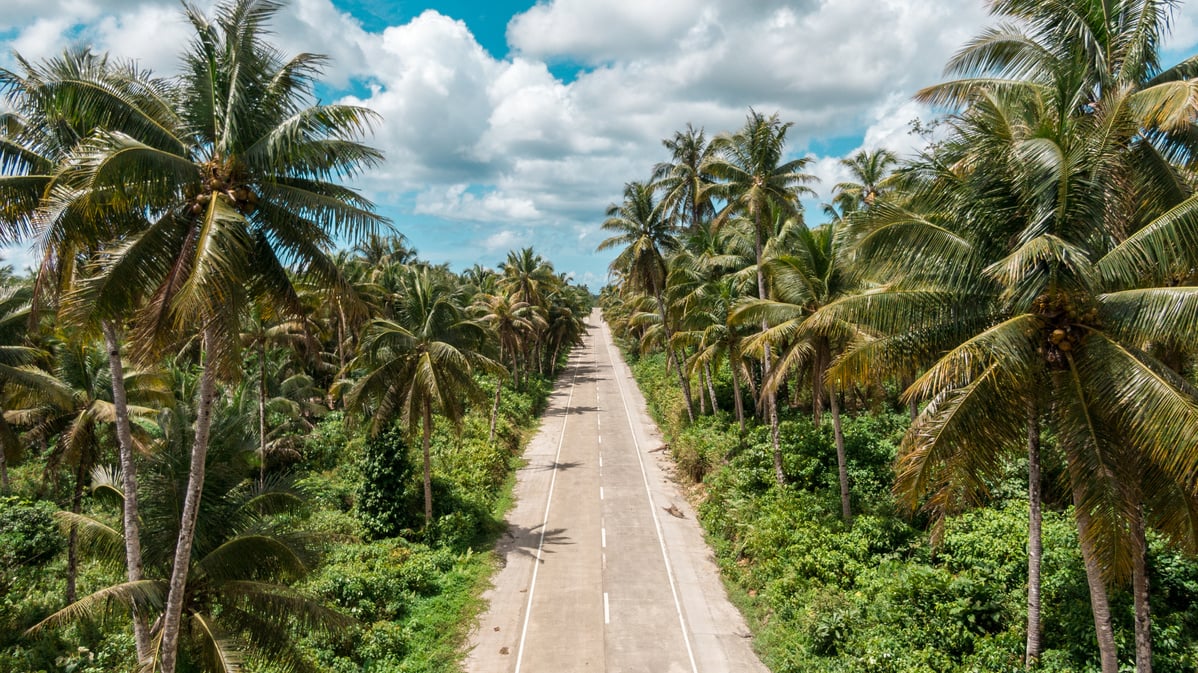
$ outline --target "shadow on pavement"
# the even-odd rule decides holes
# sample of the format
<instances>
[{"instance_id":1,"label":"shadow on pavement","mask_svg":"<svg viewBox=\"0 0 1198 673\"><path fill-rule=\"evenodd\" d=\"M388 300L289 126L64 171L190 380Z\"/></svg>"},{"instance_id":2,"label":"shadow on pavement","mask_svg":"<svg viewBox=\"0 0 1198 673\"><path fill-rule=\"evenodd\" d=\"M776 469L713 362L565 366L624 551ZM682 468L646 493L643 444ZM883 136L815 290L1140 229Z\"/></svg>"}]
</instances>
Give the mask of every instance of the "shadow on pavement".
<instances>
[{"instance_id":1,"label":"shadow on pavement","mask_svg":"<svg viewBox=\"0 0 1198 673\"><path fill-rule=\"evenodd\" d=\"M530 528L514 525L509 525L507 530L497 546L497 551L504 560L505 565L509 554L516 554L536 559L537 544L542 543L541 534L542 524ZM541 547L543 554L554 554L552 547L575 544L565 533L565 528L546 529Z\"/></svg>"}]
</instances>

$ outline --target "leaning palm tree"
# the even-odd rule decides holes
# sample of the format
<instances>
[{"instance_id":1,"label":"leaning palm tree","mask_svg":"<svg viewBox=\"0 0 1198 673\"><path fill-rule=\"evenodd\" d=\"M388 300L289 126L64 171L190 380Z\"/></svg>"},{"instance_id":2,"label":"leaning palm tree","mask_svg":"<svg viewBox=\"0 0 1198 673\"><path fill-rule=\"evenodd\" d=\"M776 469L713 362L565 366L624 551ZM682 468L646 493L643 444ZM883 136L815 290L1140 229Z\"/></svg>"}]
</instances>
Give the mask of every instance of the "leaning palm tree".
<instances>
[{"instance_id":1,"label":"leaning palm tree","mask_svg":"<svg viewBox=\"0 0 1198 673\"><path fill-rule=\"evenodd\" d=\"M1159 46L1168 29L1175 3L1170 0L1112 3L1089 0L1035 3L1006 0L992 3L992 11L1004 21L979 35L950 61L948 70L959 78L920 92L923 101L963 106L986 91L1013 92L1042 99L1058 127L1054 144L1027 153L1034 163L1045 159L1041 152L1065 151L1055 160L1066 165L1083 164L1096 184L1090 203L1070 201L1071 211L1089 210L1083 215L1060 217L1077 223L1068 242L1078 244L1087 224L1102 223L1096 235L1104 243L1089 252L1091 263L1140 231L1191 194L1190 185L1173 164L1178 158L1194 156L1194 79L1198 71L1198 56L1166 69L1161 64ZM1152 657L1144 539L1133 533L1132 582L1136 616L1136 667L1141 672L1151 671ZM1119 281L1125 289L1139 283L1160 287L1163 273L1187 277L1190 267L1183 261L1170 268L1137 266ZM1097 625L1104 672L1117 668L1115 644L1109 623ZM1137 508L1131 508L1129 530L1142 531ZM1096 602L1102 603L1101 588L1091 577L1091 590ZM1183 243L1170 256L1175 260L1188 254Z\"/></svg>"},{"instance_id":2,"label":"leaning palm tree","mask_svg":"<svg viewBox=\"0 0 1198 673\"><path fill-rule=\"evenodd\" d=\"M299 314L301 307L291 276L293 271L335 288L343 283L328 253L337 236L355 237L375 231L384 223L364 197L336 182L380 161L380 154L357 139L368 130L374 113L355 106L312 104L314 83L324 59L308 53L287 60L265 40L267 22L282 6L270 0L238 0L218 6L212 20L192 6L186 10L196 36L185 54L176 96L177 124L163 128L159 137L141 138L118 132L98 131L73 149L58 200L111 217L147 218L143 231L104 253L93 275L72 298L72 315L133 316L135 355L145 361L155 358L181 334L198 333L203 365L199 382L191 472L162 632L161 663L164 673L174 673L182 606L204 473L217 380L235 380L240 374L238 328L253 299L268 301L284 314Z\"/></svg>"},{"instance_id":3,"label":"leaning palm tree","mask_svg":"<svg viewBox=\"0 0 1198 673\"><path fill-rule=\"evenodd\" d=\"M705 196L726 203L712 223L719 228L741 216L752 225L756 258L758 298L765 299L769 297L762 265L771 212L797 213L801 207L799 200L800 196L813 193L808 186L816 178L803 172L811 158L785 159L785 136L791 124L783 123L776 114L768 118L751 109L745 126L737 133L720 135L712 141L713 156L702 169L719 180L705 189ZM775 478L780 485L785 483L778 433L778 422L775 393L766 394L765 405L771 429ZM763 360L764 375L768 377L771 368L770 349L766 345ZM769 329L763 322L762 331Z\"/></svg>"},{"instance_id":4,"label":"leaning palm tree","mask_svg":"<svg viewBox=\"0 0 1198 673\"><path fill-rule=\"evenodd\" d=\"M35 304L56 301L78 282L83 261L93 259L101 246L137 230L140 217L104 217L83 200L72 200L73 188L61 176L70 164L67 157L95 132L121 133L155 143L169 142L169 129L177 125L171 85L127 63L114 63L85 49L76 49L34 65L17 55L20 71L0 70L0 90L11 113L6 112L0 142L0 200L3 204L0 239L10 241L32 236L41 255L35 286ZM111 372L116 433L119 443L125 491L130 494L124 510L126 530L136 531L138 523L137 483L121 351L123 319L118 316L100 320ZM139 534L125 535L127 573L131 582L140 579L142 566ZM133 627L139 660L146 658L150 645L144 620L135 612ZM94 322L82 326L95 328Z\"/></svg>"},{"instance_id":5,"label":"leaning palm tree","mask_svg":"<svg viewBox=\"0 0 1198 673\"><path fill-rule=\"evenodd\" d=\"M102 444L116 444L116 409L111 400L113 385L107 380L111 374L106 355L92 344L59 336L53 350L53 391L43 389L18 397L32 403L23 408L10 410L11 417L18 423L27 427L26 436L35 441L54 442L46 455L46 473L53 476L64 466L69 466L73 474L71 512L80 514L85 483L93 468L102 458ZM130 392L131 403L126 407L130 417L144 421L152 419L159 408L171 404L174 398L167 379L158 371L128 371L122 387ZM76 526L70 525L68 535L68 563L66 581L66 602L74 603L78 556ZM135 423L130 426L135 444L144 450L149 445L149 433L141 425Z\"/></svg>"},{"instance_id":6,"label":"leaning palm tree","mask_svg":"<svg viewBox=\"0 0 1198 673\"><path fill-rule=\"evenodd\" d=\"M418 426L422 432L422 442L425 524L431 524L433 513L430 446L434 411L456 423L463 417L468 399L479 399L480 390L474 378L476 369L497 374L505 373L501 365L481 354L486 331L480 324L466 318L450 288L434 282L428 269L409 269L404 281L404 299L394 319L376 319L370 325L354 367L365 371L346 396L347 409L369 420L370 433L375 434L397 419L405 423L413 434Z\"/></svg>"},{"instance_id":7,"label":"leaning palm tree","mask_svg":"<svg viewBox=\"0 0 1198 673\"><path fill-rule=\"evenodd\" d=\"M188 670L218 673L241 670L249 656L264 657L292 671L320 671L296 645L293 629L333 632L353 622L293 588L315 565L317 536L295 528L275 515L299 512L303 497L285 481L272 481L261 488L249 479L254 459L254 439L248 417L229 405L217 411L217 438L209 455L210 471L204 486L203 510L197 530L195 553L189 563L187 589L183 602L179 666ZM115 605L138 606L146 613L160 612L169 592L173 543L178 533L180 510L189 479L191 420L185 404L159 414L162 436L143 467L147 579L104 587L51 615L29 630L35 632L78 620L99 617ZM120 549L122 532L98 517L62 512L60 518L79 528L84 551L99 561L112 560L113 551ZM127 499L116 476L102 467L93 472L92 488L97 497L112 496L120 504ZM155 643L161 643L162 619L155 620Z\"/></svg>"},{"instance_id":8,"label":"leaning palm tree","mask_svg":"<svg viewBox=\"0 0 1198 673\"><path fill-rule=\"evenodd\" d=\"M672 328L665 301L667 274L666 258L681 246L675 234L676 229L659 204L654 202L654 187L648 183L631 182L625 185L623 204L609 206L602 228L616 234L602 241L597 249L604 250L623 247L611 264L611 268L623 270L628 290L641 290L653 297L656 302L669 365L678 375L689 421L695 421L689 379L684 370L682 361L675 352L672 341Z\"/></svg>"}]
</instances>

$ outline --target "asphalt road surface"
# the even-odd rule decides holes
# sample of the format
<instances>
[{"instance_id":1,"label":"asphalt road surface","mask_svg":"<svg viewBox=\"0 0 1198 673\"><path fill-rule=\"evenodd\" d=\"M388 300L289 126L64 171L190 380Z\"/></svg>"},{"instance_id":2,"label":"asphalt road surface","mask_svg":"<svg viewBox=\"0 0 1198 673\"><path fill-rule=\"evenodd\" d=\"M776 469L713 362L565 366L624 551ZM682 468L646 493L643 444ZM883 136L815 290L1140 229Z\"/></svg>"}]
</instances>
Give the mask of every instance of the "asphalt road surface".
<instances>
[{"instance_id":1,"label":"asphalt road surface","mask_svg":"<svg viewBox=\"0 0 1198 673\"><path fill-rule=\"evenodd\" d=\"M695 515L667 474L671 463L630 374L597 311L590 315L584 346L575 349L554 390L540 430L525 452L527 465L519 471L515 506L508 516L509 529L497 548L505 563L485 597L490 605L473 632L465 670L471 673L570 673L581 671L620 673L762 673L766 670L752 651L743 618L728 601Z\"/></svg>"}]
</instances>

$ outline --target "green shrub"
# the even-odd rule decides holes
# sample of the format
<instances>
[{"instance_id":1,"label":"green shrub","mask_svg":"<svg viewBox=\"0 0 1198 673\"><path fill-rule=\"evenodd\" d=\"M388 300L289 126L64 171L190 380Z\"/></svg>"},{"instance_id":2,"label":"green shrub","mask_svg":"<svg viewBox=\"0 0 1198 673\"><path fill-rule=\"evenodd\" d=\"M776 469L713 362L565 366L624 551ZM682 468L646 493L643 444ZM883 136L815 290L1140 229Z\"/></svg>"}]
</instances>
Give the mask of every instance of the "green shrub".
<instances>
[{"instance_id":1,"label":"green shrub","mask_svg":"<svg viewBox=\"0 0 1198 673\"><path fill-rule=\"evenodd\" d=\"M17 566L45 563L55 556L64 547L64 538L54 517L58 507L47 501L32 501L10 496L0 498L0 570Z\"/></svg>"},{"instance_id":2,"label":"green shrub","mask_svg":"<svg viewBox=\"0 0 1198 673\"><path fill-rule=\"evenodd\" d=\"M368 537L375 539L398 536L405 530L415 530L423 527L423 479L421 466L410 456L404 429L398 423L365 441L361 470L363 478L358 491L356 512Z\"/></svg>"}]
</instances>

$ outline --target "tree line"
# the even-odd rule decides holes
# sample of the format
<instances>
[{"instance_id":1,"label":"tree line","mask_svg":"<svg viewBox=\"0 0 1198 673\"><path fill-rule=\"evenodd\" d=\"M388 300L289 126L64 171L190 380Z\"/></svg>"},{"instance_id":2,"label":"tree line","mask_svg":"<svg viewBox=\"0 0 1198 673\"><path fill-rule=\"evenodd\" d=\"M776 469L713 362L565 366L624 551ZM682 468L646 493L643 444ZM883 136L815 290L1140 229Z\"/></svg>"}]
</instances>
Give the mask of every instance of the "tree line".
<instances>
[{"instance_id":1,"label":"tree line","mask_svg":"<svg viewBox=\"0 0 1198 673\"><path fill-rule=\"evenodd\" d=\"M948 80L917 92L916 99L948 111L923 151L902 161L888 150L863 150L841 162L852 178L836 186L818 227L805 224L802 199L813 196L809 157L792 158L785 149L789 124L751 109L742 129L710 138L690 125L663 142L671 158L653 168L649 180L627 183L621 203L611 206L602 227L612 235L599 248L619 251L601 300L615 331L644 350L663 349L690 419L718 412L715 379L728 372L738 426L756 422L769 427L777 487L786 488L778 406L808 404L817 426L826 408L832 417L843 521L851 526L853 513L841 419L845 406L887 397L907 405L912 420L896 460L894 490L899 503L928 517L934 535L947 517L982 503L1010 465L1025 462L1029 504L1026 665L1040 658L1040 531L1047 463L1077 526L1102 671L1119 670L1108 588L1131 585L1134 605L1136 671L1152 671L1152 639L1147 560L1150 533L1192 553L1198 546L1198 403L1194 365L1198 331L1198 173L1198 56L1166 68L1159 54L1176 2L1027 2L995 0L988 4L997 23L968 42L947 64Z\"/></svg>"},{"instance_id":2,"label":"tree line","mask_svg":"<svg viewBox=\"0 0 1198 673\"><path fill-rule=\"evenodd\" d=\"M0 491L9 492L9 465L42 460L47 482L69 479L71 497L60 517L69 530L66 606L33 628L34 632L120 604L129 609L137 661L146 668L172 673L186 660L224 671L242 661L241 651L285 658L284 623L335 624L343 617L287 588L288 582L309 565L293 533L272 528L270 514L286 509L281 480L321 416L339 409L373 435L396 425L422 445L425 526L433 519L429 442L436 416L459 422L468 407L490 407L492 442L503 389L519 390L533 377L553 377L561 357L580 337L591 297L530 248L511 252L496 272L478 265L459 274L421 260L370 201L347 183L384 160L364 139L381 120L368 108L317 102L313 93L326 58L307 53L286 57L268 41L270 20L283 6L272 0L230 0L209 14L185 5L193 37L180 54L180 74L167 78L81 47L35 63L18 56L15 70L0 70L0 87L6 108L0 128L0 244L33 246L40 260L30 278L4 274L0 296ZM80 599L74 586L80 552L118 549L125 581ZM84 493L111 493L120 506L120 524L114 526L81 510ZM253 464L227 452L234 436L252 441ZM482 399L485 380L494 385L494 398Z\"/></svg>"}]
</instances>

